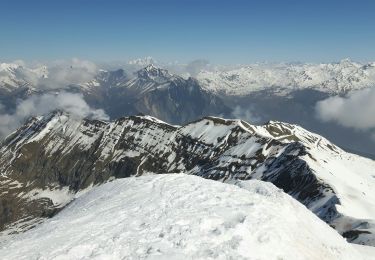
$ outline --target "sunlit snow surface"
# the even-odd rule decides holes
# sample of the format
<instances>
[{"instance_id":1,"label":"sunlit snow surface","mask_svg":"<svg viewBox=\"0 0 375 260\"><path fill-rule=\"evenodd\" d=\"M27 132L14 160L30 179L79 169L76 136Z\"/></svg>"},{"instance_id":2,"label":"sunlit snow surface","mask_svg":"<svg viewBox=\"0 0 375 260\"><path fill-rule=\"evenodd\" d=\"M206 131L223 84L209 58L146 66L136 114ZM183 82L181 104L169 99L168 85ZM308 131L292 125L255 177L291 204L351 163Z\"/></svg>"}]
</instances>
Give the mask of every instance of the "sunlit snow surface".
<instances>
[{"instance_id":1,"label":"sunlit snow surface","mask_svg":"<svg viewBox=\"0 0 375 260\"><path fill-rule=\"evenodd\" d=\"M362 259L358 252L335 231L296 201L269 183L258 181L239 182L238 186L207 180L194 176L179 174L136 177L116 180L93 189L77 199L56 216L26 233L0 238L0 259L289 259Z\"/></svg>"}]
</instances>

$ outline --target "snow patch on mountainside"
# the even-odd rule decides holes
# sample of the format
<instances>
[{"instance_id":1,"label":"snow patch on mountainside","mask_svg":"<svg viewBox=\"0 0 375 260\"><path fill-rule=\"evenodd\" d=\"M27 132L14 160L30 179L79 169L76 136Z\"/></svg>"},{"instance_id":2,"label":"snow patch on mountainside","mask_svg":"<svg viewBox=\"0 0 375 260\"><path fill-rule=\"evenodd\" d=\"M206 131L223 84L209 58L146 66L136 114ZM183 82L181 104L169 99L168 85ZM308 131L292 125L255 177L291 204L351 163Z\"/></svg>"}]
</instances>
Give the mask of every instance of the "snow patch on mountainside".
<instances>
[{"instance_id":1,"label":"snow patch on mountainside","mask_svg":"<svg viewBox=\"0 0 375 260\"><path fill-rule=\"evenodd\" d=\"M362 259L358 252L332 229L296 201L271 184L258 181L239 181L238 186L226 184L187 175L159 175L134 178L119 179L96 188L77 199L56 216L26 233L2 237L0 241L0 254L3 259L132 259L296 259Z\"/></svg>"}]
</instances>

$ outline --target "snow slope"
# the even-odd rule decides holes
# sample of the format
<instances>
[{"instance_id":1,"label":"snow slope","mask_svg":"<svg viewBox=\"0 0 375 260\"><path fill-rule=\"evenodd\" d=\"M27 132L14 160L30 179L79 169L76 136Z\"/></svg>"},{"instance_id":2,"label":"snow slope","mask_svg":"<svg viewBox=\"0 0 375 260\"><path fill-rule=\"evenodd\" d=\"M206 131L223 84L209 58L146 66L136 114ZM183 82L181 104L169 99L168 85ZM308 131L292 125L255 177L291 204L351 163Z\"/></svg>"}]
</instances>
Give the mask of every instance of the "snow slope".
<instances>
[{"instance_id":1,"label":"snow slope","mask_svg":"<svg viewBox=\"0 0 375 260\"><path fill-rule=\"evenodd\" d=\"M184 174L175 174L119 179L95 188L77 199L56 216L26 233L0 238L0 254L2 259L160 259L316 259L362 259L358 252L332 229L303 206L271 184L259 181L241 181L235 186Z\"/></svg>"}]
</instances>

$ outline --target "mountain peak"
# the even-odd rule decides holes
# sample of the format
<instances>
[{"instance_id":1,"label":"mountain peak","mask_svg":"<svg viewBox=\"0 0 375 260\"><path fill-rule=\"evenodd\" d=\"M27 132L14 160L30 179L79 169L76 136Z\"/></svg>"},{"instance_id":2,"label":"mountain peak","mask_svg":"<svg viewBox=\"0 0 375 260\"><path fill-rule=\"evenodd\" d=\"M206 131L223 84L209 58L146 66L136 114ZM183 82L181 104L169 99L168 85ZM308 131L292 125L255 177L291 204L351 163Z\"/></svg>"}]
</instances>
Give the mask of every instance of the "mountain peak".
<instances>
[{"instance_id":1,"label":"mountain peak","mask_svg":"<svg viewBox=\"0 0 375 260\"><path fill-rule=\"evenodd\" d=\"M168 70L157 67L155 65L151 64L150 64L145 67L137 72L138 77L141 78L155 80L161 80L159 79L165 80L171 78L173 75L168 72Z\"/></svg>"}]
</instances>

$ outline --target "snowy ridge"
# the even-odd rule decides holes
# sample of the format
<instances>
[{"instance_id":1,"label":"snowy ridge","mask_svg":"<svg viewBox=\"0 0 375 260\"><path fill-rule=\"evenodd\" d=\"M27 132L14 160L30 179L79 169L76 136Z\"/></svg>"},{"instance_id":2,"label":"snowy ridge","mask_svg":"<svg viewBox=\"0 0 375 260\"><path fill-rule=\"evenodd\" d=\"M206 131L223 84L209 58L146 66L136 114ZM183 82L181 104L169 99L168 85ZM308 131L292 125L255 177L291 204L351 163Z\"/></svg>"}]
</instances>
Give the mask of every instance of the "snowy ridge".
<instances>
[{"instance_id":1,"label":"snowy ridge","mask_svg":"<svg viewBox=\"0 0 375 260\"><path fill-rule=\"evenodd\" d=\"M225 184L187 175L162 175L116 180L96 188L79 198L67 207L58 215L26 233L13 236L0 238L0 253L3 259L50 259L54 258L81 259L193 259L315 259L362 259L360 254L331 228L290 197L270 184L257 181L246 181L237 183L238 186Z\"/></svg>"},{"instance_id":2,"label":"snowy ridge","mask_svg":"<svg viewBox=\"0 0 375 260\"><path fill-rule=\"evenodd\" d=\"M49 115L31 120L6 140L0 148L0 169L3 175L3 190L10 189L9 179L18 181L18 185L11 189L15 196L37 190L58 186L73 193L104 182L110 179L144 175L152 173L186 173L200 176L205 178L229 182L240 179L256 179L271 182L301 202L319 217L334 227L344 236L355 243L375 245L375 195L373 191L375 187L375 161L347 153L324 138L295 125L273 121L261 126L252 125L240 120L229 120L213 117L207 117L183 126L172 126L150 116L131 116L108 122L76 118L66 113L59 111ZM47 208L55 208L52 200ZM21 218L15 215L15 220ZM41 213L35 212L36 217Z\"/></svg>"},{"instance_id":3,"label":"snowy ridge","mask_svg":"<svg viewBox=\"0 0 375 260\"><path fill-rule=\"evenodd\" d=\"M341 94L350 91L375 86L375 63L361 64L346 59L338 63L312 64L254 64L227 71L202 71L197 77L204 87L212 91L232 95L246 95L256 91L266 90L270 90L281 95L285 95L294 90L309 88L333 94Z\"/></svg>"}]
</instances>

